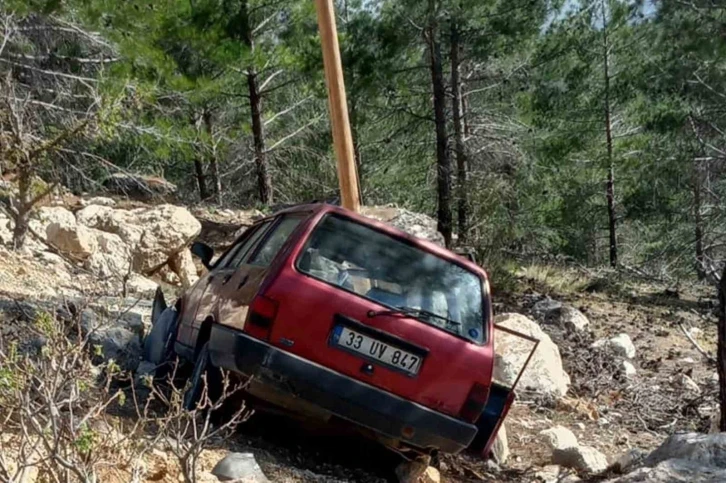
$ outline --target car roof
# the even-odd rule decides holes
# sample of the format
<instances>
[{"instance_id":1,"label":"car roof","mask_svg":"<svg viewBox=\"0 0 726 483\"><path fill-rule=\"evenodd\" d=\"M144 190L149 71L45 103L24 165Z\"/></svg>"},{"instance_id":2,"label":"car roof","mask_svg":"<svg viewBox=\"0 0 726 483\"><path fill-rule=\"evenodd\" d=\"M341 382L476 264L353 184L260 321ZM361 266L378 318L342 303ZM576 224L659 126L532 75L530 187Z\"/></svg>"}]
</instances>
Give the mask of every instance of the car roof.
<instances>
[{"instance_id":1,"label":"car roof","mask_svg":"<svg viewBox=\"0 0 726 483\"><path fill-rule=\"evenodd\" d=\"M286 208L264 218L264 220L276 217L284 214L299 213L310 214L333 213L374 228L396 238L403 239L410 244L464 267L487 278L485 270L470 260L453 252L442 246L430 241L412 235L387 223L374 219L339 206L323 203L309 203Z\"/></svg>"}]
</instances>

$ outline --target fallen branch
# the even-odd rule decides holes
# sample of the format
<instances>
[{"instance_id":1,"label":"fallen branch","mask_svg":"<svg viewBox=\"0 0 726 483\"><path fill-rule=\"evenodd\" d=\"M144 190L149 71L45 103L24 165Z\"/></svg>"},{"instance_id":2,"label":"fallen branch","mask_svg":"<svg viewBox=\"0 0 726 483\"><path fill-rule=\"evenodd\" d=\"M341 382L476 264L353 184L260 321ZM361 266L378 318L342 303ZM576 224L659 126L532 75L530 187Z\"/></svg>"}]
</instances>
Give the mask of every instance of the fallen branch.
<instances>
[{"instance_id":1,"label":"fallen branch","mask_svg":"<svg viewBox=\"0 0 726 483\"><path fill-rule=\"evenodd\" d=\"M709 362L714 363L716 362L715 359L702 348L688 332L682 323L679 322L678 324L680 328L686 337L691 343L697 351L703 355Z\"/></svg>"}]
</instances>

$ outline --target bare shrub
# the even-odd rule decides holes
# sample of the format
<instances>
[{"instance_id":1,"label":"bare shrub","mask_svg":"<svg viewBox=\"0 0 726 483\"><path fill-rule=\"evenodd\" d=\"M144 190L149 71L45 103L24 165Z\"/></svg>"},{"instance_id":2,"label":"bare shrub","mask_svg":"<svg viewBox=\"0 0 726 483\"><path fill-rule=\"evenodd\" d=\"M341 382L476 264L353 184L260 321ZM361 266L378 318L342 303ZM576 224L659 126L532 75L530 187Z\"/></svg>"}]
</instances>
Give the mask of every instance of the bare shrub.
<instances>
[{"instance_id":1,"label":"bare shrub","mask_svg":"<svg viewBox=\"0 0 726 483\"><path fill-rule=\"evenodd\" d=\"M196 410L188 411L182 407L184 388L148 377L142 379L149 395L143 401L133 383L132 374L122 371L115 360L107 360L96 367L91 362L101 357L101 347L90 344L95 328L84 332L80 314L70 320L39 311L11 336L0 335L0 482L7 483L31 480L63 482L99 482L110 471L123 468L130 473L128 481L142 481L145 471L144 457L163 442L175 456L185 482L196 482L198 456L213 441L220 442L250 414L243 404L237 406L231 415L219 424L213 424L214 416L244 385L233 384L228 374L224 374L220 398L212 398L206 385ZM174 381L176 369L168 379Z\"/></svg>"}]
</instances>

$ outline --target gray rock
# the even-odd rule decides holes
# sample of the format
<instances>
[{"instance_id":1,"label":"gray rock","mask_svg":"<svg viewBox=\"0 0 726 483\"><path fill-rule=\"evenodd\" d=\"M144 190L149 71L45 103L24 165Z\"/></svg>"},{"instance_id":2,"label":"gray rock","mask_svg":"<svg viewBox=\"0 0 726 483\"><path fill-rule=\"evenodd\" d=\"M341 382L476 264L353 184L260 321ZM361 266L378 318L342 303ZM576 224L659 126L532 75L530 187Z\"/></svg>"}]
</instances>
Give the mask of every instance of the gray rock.
<instances>
[{"instance_id":1,"label":"gray rock","mask_svg":"<svg viewBox=\"0 0 726 483\"><path fill-rule=\"evenodd\" d=\"M646 456L645 452L636 448L631 448L616 459L616 460L611 466L612 469L617 472L623 474L633 471L634 469L642 464Z\"/></svg>"},{"instance_id":2,"label":"gray rock","mask_svg":"<svg viewBox=\"0 0 726 483\"><path fill-rule=\"evenodd\" d=\"M634 345L630 337L625 333L621 333L609 339L610 345L613 350L619 355L630 359L634 358L636 354L636 350Z\"/></svg>"},{"instance_id":3,"label":"gray rock","mask_svg":"<svg viewBox=\"0 0 726 483\"><path fill-rule=\"evenodd\" d=\"M253 454L249 453L230 453L216 464L211 473L221 481L229 481L240 480L251 483L267 483L269 481L262 471Z\"/></svg>"},{"instance_id":4,"label":"gray rock","mask_svg":"<svg viewBox=\"0 0 726 483\"><path fill-rule=\"evenodd\" d=\"M586 446L577 446L561 449L554 449L552 456L552 463L574 469L581 472L592 473L598 473L604 471L608 466L607 458L600 452L594 448Z\"/></svg>"},{"instance_id":5,"label":"gray rock","mask_svg":"<svg viewBox=\"0 0 726 483\"><path fill-rule=\"evenodd\" d=\"M100 354L96 354L100 358L105 361L113 360L120 366L122 370L132 371L136 369L139 363L142 352L141 338L136 334L122 327L99 328L89 334L89 341L93 347L94 355L97 347L100 347Z\"/></svg>"},{"instance_id":6,"label":"gray rock","mask_svg":"<svg viewBox=\"0 0 726 483\"><path fill-rule=\"evenodd\" d=\"M621 363L622 368L624 373L627 378L631 378L635 376L637 374L637 370L633 364L629 361L624 359Z\"/></svg>"},{"instance_id":7,"label":"gray rock","mask_svg":"<svg viewBox=\"0 0 726 483\"><path fill-rule=\"evenodd\" d=\"M592 344L592 348L599 348L606 347L613 351L614 354L618 356L630 359L634 358L636 354L636 350L628 334L622 333L608 339L601 339Z\"/></svg>"},{"instance_id":8,"label":"gray rock","mask_svg":"<svg viewBox=\"0 0 726 483\"><path fill-rule=\"evenodd\" d=\"M555 427L542 431L539 433L544 444L552 450L569 448L578 446L578 441L575 435L568 428L561 426L555 426Z\"/></svg>"},{"instance_id":9,"label":"gray rock","mask_svg":"<svg viewBox=\"0 0 726 483\"><path fill-rule=\"evenodd\" d=\"M565 306L561 308L559 316L559 324L564 328L572 332L579 332L586 331L590 323L586 316L576 308L568 306Z\"/></svg>"},{"instance_id":10,"label":"gray rock","mask_svg":"<svg viewBox=\"0 0 726 483\"><path fill-rule=\"evenodd\" d=\"M726 433L710 434L688 433L673 434L659 447L646 458L645 465L651 467L670 459L685 459L704 466L710 466L722 468L726 468Z\"/></svg>"},{"instance_id":11,"label":"gray rock","mask_svg":"<svg viewBox=\"0 0 726 483\"><path fill-rule=\"evenodd\" d=\"M659 463L654 467L641 468L622 477L608 481L608 483L722 483L726 480L726 469L707 466L697 462L681 459L671 459Z\"/></svg>"},{"instance_id":12,"label":"gray rock","mask_svg":"<svg viewBox=\"0 0 726 483\"><path fill-rule=\"evenodd\" d=\"M695 397L701 394L701 389L697 383L691 378L685 374L680 374L676 376L674 382L675 386L683 390L691 397Z\"/></svg>"},{"instance_id":13,"label":"gray rock","mask_svg":"<svg viewBox=\"0 0 726 483\"><path fill-rule=\"evenodd\" d=\"M543 320L547 318L552 312L559 311L564 305L560 302L547 297L535 303L531 310L533 315L538 319Z\"/></svg>"}]
</instances>

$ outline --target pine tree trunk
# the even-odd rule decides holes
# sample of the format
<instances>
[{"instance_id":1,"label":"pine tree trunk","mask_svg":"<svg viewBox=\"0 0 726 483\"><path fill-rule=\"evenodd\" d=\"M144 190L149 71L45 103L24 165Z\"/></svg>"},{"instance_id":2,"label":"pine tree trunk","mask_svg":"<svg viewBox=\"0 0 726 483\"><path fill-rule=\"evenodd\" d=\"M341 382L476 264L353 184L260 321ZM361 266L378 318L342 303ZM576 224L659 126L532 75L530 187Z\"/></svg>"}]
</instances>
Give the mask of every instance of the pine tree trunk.
<instances>
[{"instance_id":1,"label":"pine tree trunk","mask_svg":"<svg viewBox=\"0 0 726 483\"><path fill-rule=\"evenodd\" d=\"M605 7L603 1L602 6L604 26L603 31L603 63L604 85L604 116L607 154L607 167L608 173L606 187L606 193L608 213L609 245L609 262L612 267L618 266L618 257L616 227L615 190L613 146L610 95L609 48L607 25L605 22Z\"/></svg>"},{"instance_id":2,"label":"pine tree trunk","mask_svg":"<svg viewBox=\"0 0 726 483\"><path fill-rule=\"evenodd\" d=\"M457 173L457 197L458 239L459 244L465 244L467 240L467 202L467 168L463 134L462 117L461 86L459 72L460 61L459 56L459 35L457 23L452 18L451 29L451 53L451 75L452 107Z\"/></svg>"},{"instance_id":3,"label":"pine tree trunk","mask_svg":"<svg viewBox=\"0 0 726 483\"><path fill-rule=\"evenodd\" d=\"M247 74L252 121L253 138L255 158L255 165L257 177L259 196L260 201L264 204L271 204L273 200L272 184L267 162L263 125L261 113L261 99L257 83L257 74L251 66Z\"/></svg>"},{"instance_id":4,"label":"pine tree trunk","mask_svg":"<svg viewBox=\"0 0 726 483\"><path fill-rule=\"evenodd\" d=\"M212 114L210 110L205 110L203 114L203 120L210 144L210 159L209 161L210 171L209 175L212 182L212 195L213 193L215 203L221 204L221 181L219 173L218 162L214 145L212 119Z\"/></svg>"},{"instance_id":5,"label":"pine tree trunk","mask_svg":"<svg viewBox=\"0 0 726 483\"><path fill-rule=\"evenodd\" d=\"M358 113L355 99L350 99L350 118L351 132L353 139L353 148L357 174L359 196L362 196L362 191L363 175L361 161L361 157L360 144L358 138Z\"/></svg>"},{"instance_id":6,"label":"pine tree trunk","mask_svg":"<svg viewBox=\"0 0 726 483\"><path fill-rule=\"evenodd\" d=\"M725 265L718 284L719 310L717 347L717 370L719 377L720 424L720 431L726 432L726 267Z\"/></svg>"},{"instance_id":7,"label":"pine tree trunk","mask_svg":"<svg viewBox=\"0 0 726 483\"><path fill-rule=\"evenodd\" d=\"M696 267L698 277L701 281L705 278L704 263L703 234L702 204L701 189L701 169L698 161L694 161L694 176L693 187L694 209L694 224Z\"/></svg>"},{"instance_id":8,"label":"pine tree trunk","mask_svg":"<svg viewBox=\"0 0 726 483\"><path fill-rule=\"evenodd\" d=\"M29 216L32 208L31 201L31 192L30 194L32 175L32 171L24 165L19 167L18 172L18 194L15 218L15 225L13 231L13 245L14 249L18 250L23 248L26 241L29 224Z\"/></svg>"},{"instance_id":9,"label":"pine tree trunk","mask_svg":"<svg viewBox=\"0 0 726 483\"><path fill-rule=\"evenodd\" d=\"M249 65L247 72L248 91L250 103L256 175L257 179L259 200L264 204L271 204L273 200L272 182L267 161L264 132L264 125L262 119L262 96L259 90L258 81L258 75L253 64ZM254 49L253 28L250 23L248 4L248 0L242 0L235 20L238 27L238 36L252 53Z\"/></svg>"},{"instance_id":10,"label":"pine tree trunk","mask_svg":"<svg viewBox=\"0 0 726 483\"><path fill-rule=\"evenodd\" d=\"M437 169L438 221L438 230L442 233L447 247L451 246L452 232L452 223L450 177L450 163L446 127L445 111L446 107L446 95L444 83L441 56L441 47L438 38L438 28L435 9L435 0L429 0L431 18L428 33L428 38L433 95L436 141Z\"/></svg>"},{"instance_id":11,"label":"pine tree trunk","mask_svg":"<svg viewBox=\"0 0 726 483\"><path fill-rule=\"evenodd\" d=\"M194 159L195 175L197 182L199 192L200 200L203 201L209 198L209 190L208 192L206 177L203 160L203 150L198 148ZM191 124L198 130L197 120L198 121L197 113L193 113L190 120Z\"/></svg>"},{"instance_id":12,"label":"pine tree trunk","mask_svg":"<svg viewBox=\"0 0 726 483\"><path fill-rule=\"evenodd\" d=\"M209 195L206 184L206 176L204 172L203 162L197 156L194 160L195 170L195 176L197 180L198 188L201 201L207 199Z\"/></svg>"}]
</instances>

